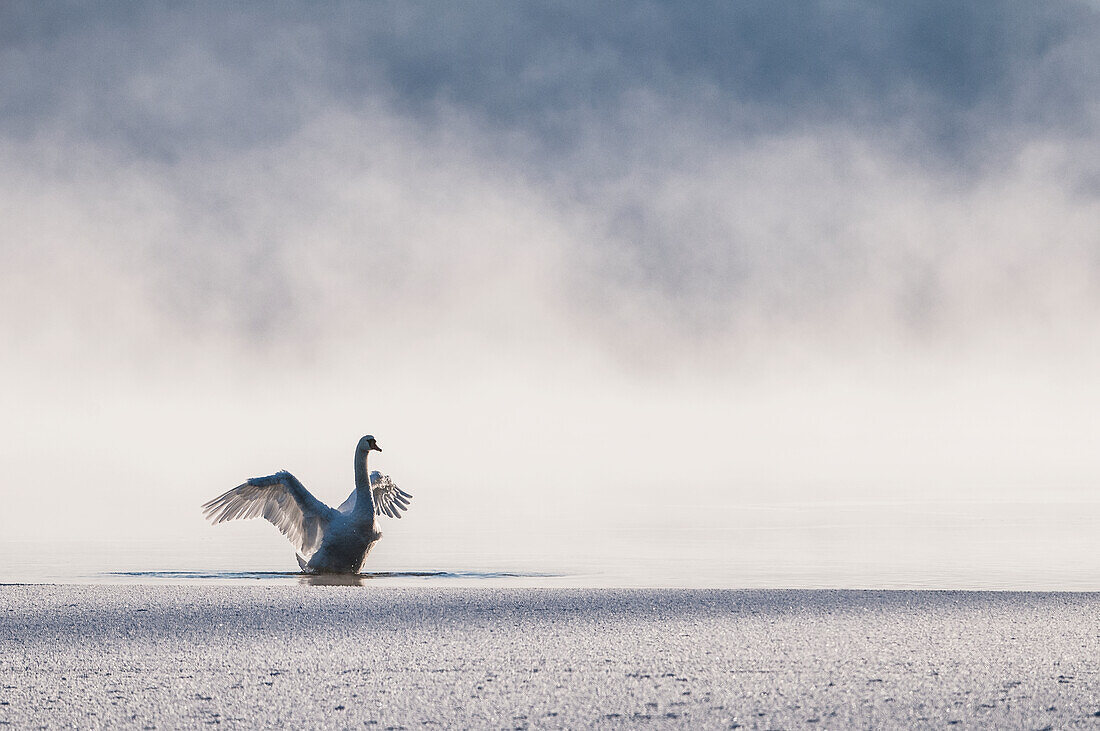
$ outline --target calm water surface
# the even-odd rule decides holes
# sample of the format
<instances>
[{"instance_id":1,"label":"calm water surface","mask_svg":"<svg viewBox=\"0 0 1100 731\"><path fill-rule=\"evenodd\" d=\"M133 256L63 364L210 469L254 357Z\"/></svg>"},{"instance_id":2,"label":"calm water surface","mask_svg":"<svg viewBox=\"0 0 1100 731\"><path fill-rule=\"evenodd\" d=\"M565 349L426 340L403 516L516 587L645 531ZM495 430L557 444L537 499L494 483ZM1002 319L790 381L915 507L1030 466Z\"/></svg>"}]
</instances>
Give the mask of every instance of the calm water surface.
<instances>
[{"instance_id":1,"label":"calm water surface","mask_svg":"<svg viewBox=\"0 0 1100 731\"><path fill-rule=\"evenodd\" d=\"M391 531L370 556L363 576L351 579L311 578L297 574L292 549L270 526L255 520L248 528L220 526L184 539L67 543L3 542L7 565L0 573L2 583L238 584L353 583L365 586L396 585L760 588L910 588L927 589L1100 590L1100 503L1031 504L956 504L760 505L739 507L736 521L717 529L670 523L537 532L482 525L472 532L419 534L414 530Z\"/></svg>"}]
</instances>

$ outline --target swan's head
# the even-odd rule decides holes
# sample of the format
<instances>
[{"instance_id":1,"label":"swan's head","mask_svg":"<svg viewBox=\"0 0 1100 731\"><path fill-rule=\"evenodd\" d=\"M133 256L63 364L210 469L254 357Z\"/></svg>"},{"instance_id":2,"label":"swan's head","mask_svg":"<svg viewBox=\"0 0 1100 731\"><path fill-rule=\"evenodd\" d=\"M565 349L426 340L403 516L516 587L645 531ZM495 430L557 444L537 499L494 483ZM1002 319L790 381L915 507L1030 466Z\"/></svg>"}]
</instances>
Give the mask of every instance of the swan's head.
<instances>
[{"instance_id":1,"label":"swan's head","mask_svg":"<svg viewBox=\"0 0 1100 731\"><path fill-rule=\"evenodd\" d=\"M369 435L365 435L360 440L357 448L359 453L365 456L370 451L375 450L381 452L382 450L373 436Z\"/></svg>"}]
</instances>

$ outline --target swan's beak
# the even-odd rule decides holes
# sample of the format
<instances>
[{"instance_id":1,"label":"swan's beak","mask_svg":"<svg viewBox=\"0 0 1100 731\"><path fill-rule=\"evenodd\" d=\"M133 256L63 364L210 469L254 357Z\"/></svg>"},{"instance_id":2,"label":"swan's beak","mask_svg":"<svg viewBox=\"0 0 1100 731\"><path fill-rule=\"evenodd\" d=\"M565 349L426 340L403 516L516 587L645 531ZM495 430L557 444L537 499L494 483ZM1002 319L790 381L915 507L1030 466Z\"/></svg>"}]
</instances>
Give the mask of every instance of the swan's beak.
<instances>
[{"instance_id":1,"label":"swan's beak","mask_svg":"<svg viewBox=\"0 0 1100 731\"><path fill-rule=\"evenodd\" d=\"M381 447L377 445L377 443L376 442L372 448L374 450L380 451L379 452L381 453L382 451Z\"/></svg>"}]
</instances>

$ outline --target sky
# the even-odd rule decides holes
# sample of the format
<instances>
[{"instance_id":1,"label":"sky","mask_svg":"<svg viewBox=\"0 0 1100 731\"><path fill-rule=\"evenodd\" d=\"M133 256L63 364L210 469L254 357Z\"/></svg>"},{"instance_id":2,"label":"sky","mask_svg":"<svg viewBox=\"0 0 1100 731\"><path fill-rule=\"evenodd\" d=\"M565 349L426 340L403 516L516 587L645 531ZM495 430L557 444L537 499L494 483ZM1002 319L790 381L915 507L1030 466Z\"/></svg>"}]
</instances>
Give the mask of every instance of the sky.
<instances>
[{"instance_id":1,"label":"sky","mask_svg":"<svg viewBox=\"0 0 1100 731\"><path fill-rule=\"evenodd\" d=\"M373 433L385 449L374 464L418 498L401 530L420 534L455 525L559 527L729 524L742 504L946 500L963 502L1097 500L1100 337L1100 8L1089 2L835 2L567 3L4 3L0 10L0 408L0 458L6 474L0 532L9 539L199 536L206 530L197 506L248 477L289 468L323 499L337 505L352 488L351 457L359 435Z\"/></svg>"}]
</instances>

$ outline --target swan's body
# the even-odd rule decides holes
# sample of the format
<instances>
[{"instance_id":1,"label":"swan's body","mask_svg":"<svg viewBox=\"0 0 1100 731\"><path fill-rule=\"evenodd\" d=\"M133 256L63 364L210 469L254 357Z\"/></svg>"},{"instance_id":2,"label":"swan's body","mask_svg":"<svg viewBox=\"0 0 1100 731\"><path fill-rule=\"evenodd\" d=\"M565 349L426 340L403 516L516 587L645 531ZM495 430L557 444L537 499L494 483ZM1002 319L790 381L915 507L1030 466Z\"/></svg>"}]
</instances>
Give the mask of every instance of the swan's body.
<instances>
[{"instance_id":1,"label":"swan's body","mask_svg":"<svg viewBox=\"0 0 1100 731\"><path fill-rule=\"evenodd\" d=\"M377 528L376 516L383 514L400 519L402 510L407 509L411 495L398 488L387 475L368 471L367 463L370 450L382 451L373 436L366 435L358 443L355 460L355 489L338 509L331 508L316 498L290 472L282 471L270 476L253 478L203 505L204 514L215 524L238 518L263 517L273 523L296 547L298 562L303 571L311 573L358 573L367 554L382 535Z\"/></svg>"}]
</instances>

